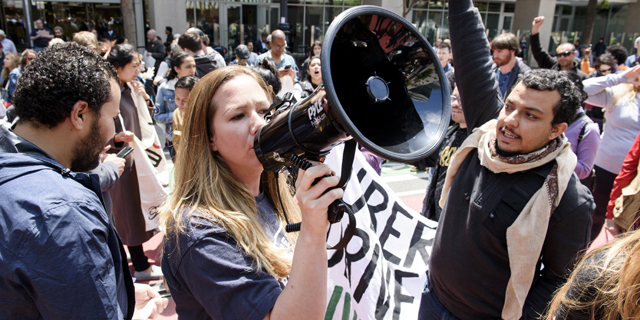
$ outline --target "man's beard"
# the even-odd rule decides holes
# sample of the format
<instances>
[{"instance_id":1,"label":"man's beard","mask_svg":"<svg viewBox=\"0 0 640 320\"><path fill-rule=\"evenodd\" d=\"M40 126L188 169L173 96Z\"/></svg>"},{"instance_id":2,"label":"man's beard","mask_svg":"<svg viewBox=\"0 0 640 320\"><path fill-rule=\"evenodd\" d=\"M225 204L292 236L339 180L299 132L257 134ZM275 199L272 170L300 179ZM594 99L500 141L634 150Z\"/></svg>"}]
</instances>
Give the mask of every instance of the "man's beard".
<instances>
[{"instance_id":1,"label":"man's beard","mask_svg":"<svg viewBox=\"0 0 640 320\"><path fill-rule=\"evenodd\" d=\"M515 57L510 56L508 60L499 59L495 59L494 57L494 63L499 67L507 64Z\"/></svg>"},{"instance_id":2,"label":"man's beard","mask_svg":"<svg viewBox=\"0 0 640 320\"><path fill-rule=\"evenodd\" d=\"M495 147L497 155L502 158L507 158L519 155L521 154L518 152L510 152L500 149L497 138L495 142Z\"/></svg>"},{"instance_id":3,"label":"man's beard","mask_svg":"<svg viewBox=\"0 0 640 320\"><path fill-rule=\"evenodd\" d=\"M96 113L97 117L92 121L89 134L79 142L74 151L74 157L71 164L71 170L75 172L85 172L95 168L99 165L100 154L106 145L105 139L101 135L99 122L100 114Z\"/></svg>"}]
</instances>

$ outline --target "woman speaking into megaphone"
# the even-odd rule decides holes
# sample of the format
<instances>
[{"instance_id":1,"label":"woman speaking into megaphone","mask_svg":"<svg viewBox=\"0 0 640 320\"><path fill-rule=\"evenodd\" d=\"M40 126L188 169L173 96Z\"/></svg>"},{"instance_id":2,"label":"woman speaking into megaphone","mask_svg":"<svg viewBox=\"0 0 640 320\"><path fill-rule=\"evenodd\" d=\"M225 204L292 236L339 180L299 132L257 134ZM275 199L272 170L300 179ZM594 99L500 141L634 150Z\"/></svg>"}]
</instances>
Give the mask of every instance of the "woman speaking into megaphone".
<instances>
[{"instance_id":1,"label":"woman speaking into megaphone","mask_svg":"<svg viewBox=\"0 0 640 320\"><path fill-rule=\"evenodd\" d=\"M184 121L185 126L175 169L175 188L172 195L159 210L166 237L164 242L162 268L180 318L217 319L320 319L324 317L327 303L327 264L326 237L329 226L326 209L333 201L342 197L344 191L340 188L324 191L338 184L339 176L327 177L312 185L315 179L333 173L327 165L320 164L298 173L295 200L284 178L276 180L273 172L264 170L253 149L254 136L266 122L264 118L271 103L267 86L258 74L245 67L231 66L216 70L200 80L190 95ZM284 233L284 209L294 221L303 221L300 233Z\"/></svg>"}]
</instances>

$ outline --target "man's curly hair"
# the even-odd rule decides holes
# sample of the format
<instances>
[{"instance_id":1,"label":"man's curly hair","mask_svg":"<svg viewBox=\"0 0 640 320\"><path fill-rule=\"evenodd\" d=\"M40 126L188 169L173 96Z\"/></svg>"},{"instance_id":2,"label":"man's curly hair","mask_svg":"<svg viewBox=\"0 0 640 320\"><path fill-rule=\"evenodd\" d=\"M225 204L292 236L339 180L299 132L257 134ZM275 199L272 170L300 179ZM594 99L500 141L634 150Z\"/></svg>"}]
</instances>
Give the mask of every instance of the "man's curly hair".
<instances>
[{"instance_id":1,"label":"man's curly hair","mask_svg":"<svg viewBox=\"0 0 640 320\"><path fill-rule=\"evenodd\" d=\"M69 116L74 104L79 101L85 101L93 112L99 114L102 106L111 98L111 88L110 79L117 79L117 74L113 67L93 51L72 42L62 44L50 47L39 53L27 66L19 79L13 96L16 115L22 120L52 128L60 124Z\"/></svg>"},{"instance_id":2,"label":"man's curly hair","mask_svg":"<svg viewBox=\"0 0 640 320\"><path fill-rule=\"evenodd\" d=\"M584 97L579 87L564 74L558 71L547 69L533 69L522 78L522 83L528 88L540 91L558 91L561 97L557 105L553 107L554 117L552 121L552 125L563 123L570 124L574 117L578 108L582 105Z\"/></svg>"}]
</instances>

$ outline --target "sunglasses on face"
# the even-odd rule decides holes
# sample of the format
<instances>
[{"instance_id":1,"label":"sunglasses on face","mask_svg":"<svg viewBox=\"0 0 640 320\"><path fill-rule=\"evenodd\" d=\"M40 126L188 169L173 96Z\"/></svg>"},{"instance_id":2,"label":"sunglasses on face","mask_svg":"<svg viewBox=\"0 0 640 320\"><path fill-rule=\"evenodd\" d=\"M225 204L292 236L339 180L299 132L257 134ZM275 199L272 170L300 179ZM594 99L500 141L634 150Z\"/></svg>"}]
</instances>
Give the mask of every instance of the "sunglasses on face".
<instances>
[{"instance_id":1,"label":"sunglasses on face","mask_svg":"<svg viewBox=\"0 0 640 320\"><path fill-rule=\"evenodd\" d=\"M572 52L574 51L565 51L567 52L563 52L557 53L558 56L565 57L569 56L574 53Z\"/></svg>"},{"instance_id":2,"label":"sunglasses on face","mask_svg":"<svg viewBox=\"0 0 640 320\"><path fill-rule=\"evenodd\" d=\"M599 70L601 72L599 73L605 74L603 73L608 73L612 72L612 69L610 68L603 68Z\"/></svg>"}]
</instances>

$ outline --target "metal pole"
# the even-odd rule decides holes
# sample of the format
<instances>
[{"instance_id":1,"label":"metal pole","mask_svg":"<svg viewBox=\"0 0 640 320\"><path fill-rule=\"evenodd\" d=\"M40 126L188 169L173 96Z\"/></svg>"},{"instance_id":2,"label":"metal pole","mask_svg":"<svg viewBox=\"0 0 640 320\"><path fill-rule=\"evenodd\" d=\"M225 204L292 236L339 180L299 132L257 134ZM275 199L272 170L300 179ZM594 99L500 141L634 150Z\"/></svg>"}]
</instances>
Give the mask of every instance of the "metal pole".
<instances>
[{"instance_id":1,"label":"metal pole","mask_svg":"<svg viewBox=\"0 0 640 320\"><path fill-rule=\"evenodd\" d=\"M286 41L287 45L287 51L292 52L291 48L289 47L291 42L290 33L290 27L287 21L287 12L288 0L281 0L280 5L280 23L277 29L281 29L285 34Z\"/></svg>"},{"instance_id":2,"label":"metal pole","mask_svg":"<svg viewBox=\"0 0 640 320\"><path fill-rule=\"evenodd\" d=\"M139 52L144 52L146 47L146 43L145 38L146 40L145 30L144 26L145 26L144 22L143 4L142 0L134 0L135 26L136 32L137 48Z\"/></svg>"},{"instance_id":3,"label":"metal pole","mask_svg":"<svg viewBox=\"0 0 640 320\"><path fill-rule=\"evenodd\" d=\"M32 28L33 23L31 15L31 5L29 0L23 0L23 5L24 21L25 31L27 38L29 46L29 48L33 48L33 41L30 40L30 35Z\"/></svg>"}]
</instances>

